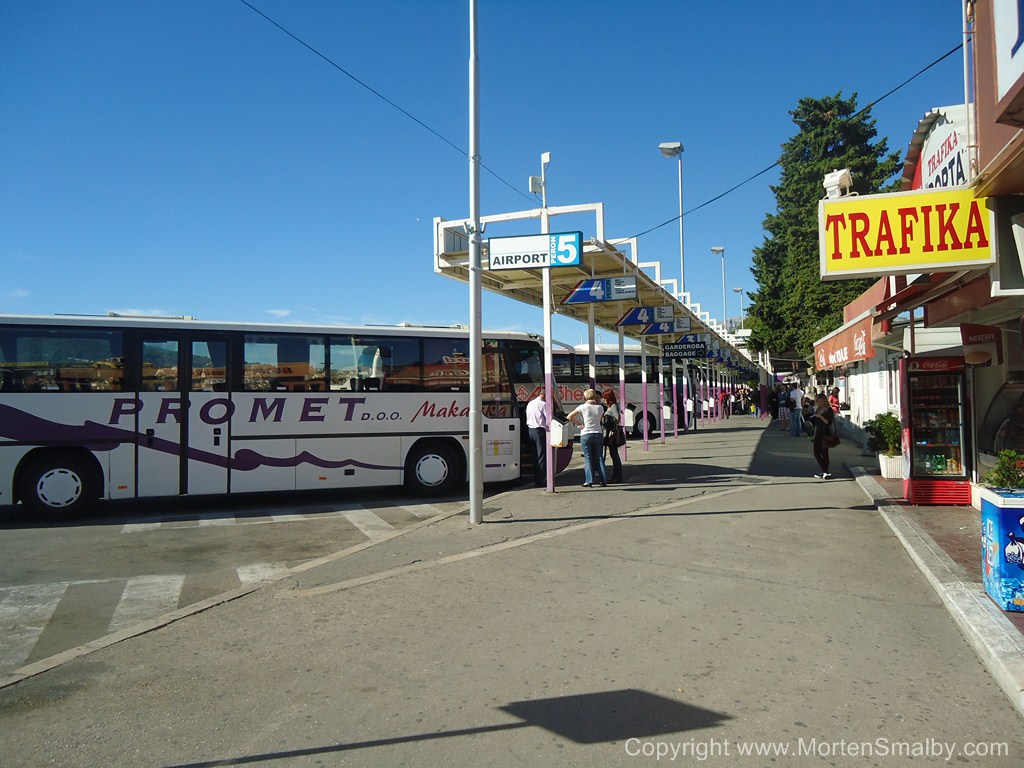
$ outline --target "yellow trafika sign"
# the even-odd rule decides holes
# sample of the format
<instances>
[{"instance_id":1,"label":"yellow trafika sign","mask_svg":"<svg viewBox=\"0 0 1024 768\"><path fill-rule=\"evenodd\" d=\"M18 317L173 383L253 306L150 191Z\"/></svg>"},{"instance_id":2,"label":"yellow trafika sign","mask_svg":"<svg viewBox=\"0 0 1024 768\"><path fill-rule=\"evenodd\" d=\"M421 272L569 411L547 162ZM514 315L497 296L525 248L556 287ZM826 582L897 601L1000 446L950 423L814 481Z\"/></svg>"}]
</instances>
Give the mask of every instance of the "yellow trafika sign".
<instances>
[{"instance_id":1,"label":"yellow trafika sign","mask_svg":"<svg viewBox=\"0 0 1024 768\"><path fill-rule=\"evenodd\" d=\"M819 201L819 222L820 275L823 280L831 280L944 270L956 267L982 267L994 263L994 253L990 247L991 217L984 198L975 198L970 189L946 189L939 191L920 191L847 197Z\"/></svg>"}]
</instances>

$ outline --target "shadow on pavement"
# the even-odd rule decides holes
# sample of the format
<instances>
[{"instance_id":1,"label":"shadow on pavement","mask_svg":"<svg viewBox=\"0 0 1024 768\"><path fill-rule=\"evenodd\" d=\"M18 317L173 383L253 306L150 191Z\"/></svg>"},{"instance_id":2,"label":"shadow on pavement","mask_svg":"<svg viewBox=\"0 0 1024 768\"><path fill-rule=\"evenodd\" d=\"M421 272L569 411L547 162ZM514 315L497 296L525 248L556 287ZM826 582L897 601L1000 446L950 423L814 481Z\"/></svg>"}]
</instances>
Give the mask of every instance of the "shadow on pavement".
<instances>
[{"instance_id":1,"label":"shadow on pavement","mask_svg":"<svg viewBox=\"0 0 1024 768\"><path fill-rule=\"evenodd\" d=\"M763 432L757 444L749 474L768 477L788 477L809 478L820 470L813 456L812 440L806 436L792 437L788 430L784 432L773 423L761 428ZM864 462L860 445L844 437L840 445L830 450L830 472L837 478L849 478L850 474L846 471L846 465L859 465Z\"/></svg>"},{"instance_id":2,"label":"shadow on pavement","mask_svg":"<svg viewBox=\"0 0 1024 768\"><path fill-rule=\"evenodd\" d=\"M578 744L594 744L652 737L717 726L733 718L726 714L712 711L635 689L620 690L516 702L500 707L502 711L519 718L520 722L506 723L469 728L307 748L174 765L166 768L214 768L218 766L248 765L268 761L345 752L354 750L467 736L533 727L539 727Z\"/></svg>"}]
</instances>

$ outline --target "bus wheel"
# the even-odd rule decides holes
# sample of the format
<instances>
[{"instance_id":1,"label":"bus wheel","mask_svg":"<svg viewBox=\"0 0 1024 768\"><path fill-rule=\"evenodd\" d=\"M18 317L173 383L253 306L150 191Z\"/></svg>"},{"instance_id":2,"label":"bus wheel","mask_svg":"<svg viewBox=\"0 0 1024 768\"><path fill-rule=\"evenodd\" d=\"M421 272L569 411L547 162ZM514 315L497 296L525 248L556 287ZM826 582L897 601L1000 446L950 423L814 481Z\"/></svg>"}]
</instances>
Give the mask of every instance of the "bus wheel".
<instances>
[{"instance_id":1,"label":"bus wheel","mask_svg":"<svg viewBox=\"0 0 1024 768\"><path fill-rule=\"evenodd\" d=\"M643 439L643 428L644 418L646 420L648 431L648 436L653 436L657 428L657 422L654 416L648 413L646 416L635 418L632 436L637 439Z\"/></svg>"},{"instance_id":2,"label":"bus wheel","mask_svg":"<svg viewBox=\"0 0 1024 768\"><path fill-rule=\"evenodd\" d=\"M416 445L408 456L406 464L406 482L409 488L418 495L437 496L453 493L461 482L459 461L452 449L440 442L427 442Z\"/></svg>"},{"instance_id":3,"label":"bus wheel","mask_svg":"<svg viewBox=\"0 0 1024 768\"><path fill-rule=\"evenodd\" d=\"M94 506L100 495L99 481L96 476L95 468L85 459L72 453L58 453L46 455L32 462L21 477L20 498L31 511L52 519L64 519L84 514Z\"/></svg>"}]
</instances>

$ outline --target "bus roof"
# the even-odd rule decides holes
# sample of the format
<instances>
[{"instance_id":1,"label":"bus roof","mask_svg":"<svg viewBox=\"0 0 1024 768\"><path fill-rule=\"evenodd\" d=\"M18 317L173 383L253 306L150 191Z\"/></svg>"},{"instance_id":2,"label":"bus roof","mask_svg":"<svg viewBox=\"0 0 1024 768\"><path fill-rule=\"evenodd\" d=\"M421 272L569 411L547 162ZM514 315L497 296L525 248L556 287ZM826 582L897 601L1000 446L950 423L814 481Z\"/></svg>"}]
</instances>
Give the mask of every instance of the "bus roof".
<instances>
[{"instance_id":1,"label":"bus roof","mask_svg":"<svg viewBox=\"0 0 1024 768\"><path fill-rule=\"evenodd\" d=\"M204 331L237 331L255 333L375 334L420 337L443 337L468 335L468 328L461 325L441 326L414 325L405 323L398 325L320 325L289 323L222 322L197 320L189 317L167 317L112 315L101 316L83 315L22 315L0 314L0 327L7 325L25 325L75 328L142 329L189 330ZM530 340L539 341L540 337L535 334L517 331L494 331L484 330L483 334L488 338Z\"/></svg>"}]
</instances>

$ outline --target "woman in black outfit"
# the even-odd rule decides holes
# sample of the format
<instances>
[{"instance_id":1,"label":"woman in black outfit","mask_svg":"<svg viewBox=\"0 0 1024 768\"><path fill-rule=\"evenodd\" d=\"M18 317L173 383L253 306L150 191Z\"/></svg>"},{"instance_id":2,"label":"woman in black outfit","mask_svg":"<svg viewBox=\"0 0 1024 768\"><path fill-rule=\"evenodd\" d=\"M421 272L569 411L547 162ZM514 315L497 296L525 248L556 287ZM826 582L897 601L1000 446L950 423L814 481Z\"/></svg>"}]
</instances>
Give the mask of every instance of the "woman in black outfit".
<instances>
[{"instance_id":1,"label":"woman in black outfit","mask_svg":"<svg viewBox=\"0 0 1024 768\"><path fill-rule=\"evenodd\" d=\"M835 418L835 414L828 402L827 397L823 394L818 394L815 399L815 404L811 420L814 426L813 445L814 456L821 470L821 474L814 474L815 478L826 480L832 477L830 473L829 447L825 439L831 435L831 428Z\"/></svg>"},{"instance_id":2,"label":"woman in black outfit","mask_svg":"<svg viewBox=\"0 0 1024 768\"><path fill-rule=\"evenodd\" d=\"M604 440L604 448L610 453L612 462L612 476L610 482L617 483L622 483L622 466L618 447L624 443L621 424L621 411L614 390L610 387L603 392L603 397L606 409L604 418L609 420L604 424L605 433Z\"/></svg>"}]
</instances>

